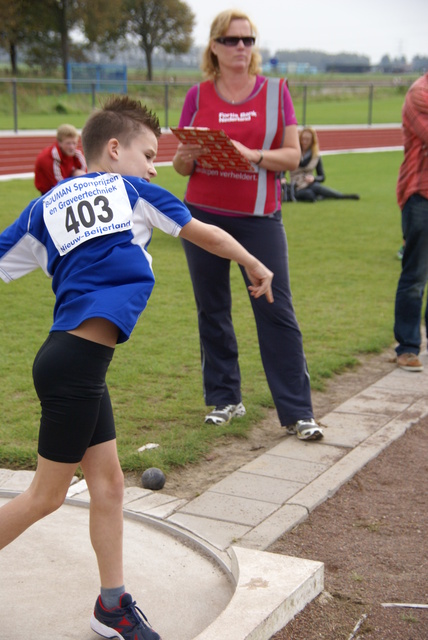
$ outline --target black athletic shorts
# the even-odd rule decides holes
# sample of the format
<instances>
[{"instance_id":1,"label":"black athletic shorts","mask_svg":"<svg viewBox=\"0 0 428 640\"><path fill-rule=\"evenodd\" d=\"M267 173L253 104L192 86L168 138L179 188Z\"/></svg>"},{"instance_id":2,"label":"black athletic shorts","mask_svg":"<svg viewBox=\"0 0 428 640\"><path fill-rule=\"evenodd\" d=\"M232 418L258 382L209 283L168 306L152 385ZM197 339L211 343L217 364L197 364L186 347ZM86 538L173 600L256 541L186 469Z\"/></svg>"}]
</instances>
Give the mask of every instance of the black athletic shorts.
<instances>
[{"instance_id":1,"label":"black athletic shorts","mask_svg":"<svg viewBox=\"0 0 428 640\"><path fill-rule=\"evenodd\" d=\"M56 462L77 463L81 461L88 447L116 438L114 419L109 395L105 380L108 368L114 353L114 349L79 337L66 332L52 332L40 349L33 363L33 377L35 388L41 404L41 414L38 453L43 457Z\"/></svg>"}]
</instances>

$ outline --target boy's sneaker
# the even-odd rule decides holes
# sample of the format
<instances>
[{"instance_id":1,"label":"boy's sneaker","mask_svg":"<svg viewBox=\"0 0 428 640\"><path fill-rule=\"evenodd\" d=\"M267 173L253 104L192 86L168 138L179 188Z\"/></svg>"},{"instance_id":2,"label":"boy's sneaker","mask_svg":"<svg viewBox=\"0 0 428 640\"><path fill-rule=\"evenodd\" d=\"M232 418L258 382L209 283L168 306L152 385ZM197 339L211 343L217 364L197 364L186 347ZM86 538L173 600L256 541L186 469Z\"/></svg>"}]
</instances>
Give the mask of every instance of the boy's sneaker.
<instances>
[{"instance_id":1,"label":"boy's sneaker","mask_svg":"<svg viewBox=\"0 0 428 640\"><path fill-rule=\"evenodd\" d=\"M161 640L161 637L153 630L144 614L136 605L129 593L124 593L120 599L120 606L112 609L106 609L103 604L100 595L97 600L91 620L90 625L93 631L105 638L115 638L119 640Z\"/></svg>"},{"instance_id":2,"label":"boy's sneaker","mask_svg":"<svg viewBox=\"0 0 428 640\"><path fill-rule=\"evenodd\" d=\"M323 438L323 431L316 423L314 419L306 419L304 420L299 420L295 423L291 425L286 426L287 433L291 435L297 435L297 438L303 440L317 440Z\"/></svg>"},{"instance_id":3,"label":"boy's sneaker","mask_svg":"<svg viewBox=\"0 0 428 640\"><path fill-rule=\"evenodd\" d=\"M407 371L411 371L418 372L423 371L423 366L417 354L408 352L405 352L397 356L396 361L398 366L402 369Z\"/></svg>"},{"instance_id":4,"label":"boy's sneaker","mask_svg":"<svg viewBox=\"0 0 428 640\"><path fill-rule=\"evenodd\" d=\"M245 415L246 411L244 406L242 402L236 405L219 405L214 408L210 413L205 416L205 423L208 424L220 425L229 423L232 418L237 417L241 417Z\"/></svg>"}]
</instances>

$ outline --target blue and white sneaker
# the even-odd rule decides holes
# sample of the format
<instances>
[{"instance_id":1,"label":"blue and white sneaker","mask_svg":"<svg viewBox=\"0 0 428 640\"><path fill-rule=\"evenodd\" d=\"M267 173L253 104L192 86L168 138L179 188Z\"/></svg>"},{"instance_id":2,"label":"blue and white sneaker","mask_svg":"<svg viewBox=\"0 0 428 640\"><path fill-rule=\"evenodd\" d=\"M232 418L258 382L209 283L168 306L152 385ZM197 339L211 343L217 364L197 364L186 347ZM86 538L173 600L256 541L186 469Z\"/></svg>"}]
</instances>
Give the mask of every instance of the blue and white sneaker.
<instances>
[{"instance_id":1,"label":"blue and white sneaker","mask_svg":"<svg viewBox=\"0 0 428 640\"><path fill-rule=\"evenodd\" d=\"M121 597L120 602L120 606L112 609L105 608L99 595L96 602L90 625L93 631L105 638L114 638L120 640L161 640L161 637L153 630L144 614L136 605L129 593L124 593Z\"/></svg>"}]
</instances>

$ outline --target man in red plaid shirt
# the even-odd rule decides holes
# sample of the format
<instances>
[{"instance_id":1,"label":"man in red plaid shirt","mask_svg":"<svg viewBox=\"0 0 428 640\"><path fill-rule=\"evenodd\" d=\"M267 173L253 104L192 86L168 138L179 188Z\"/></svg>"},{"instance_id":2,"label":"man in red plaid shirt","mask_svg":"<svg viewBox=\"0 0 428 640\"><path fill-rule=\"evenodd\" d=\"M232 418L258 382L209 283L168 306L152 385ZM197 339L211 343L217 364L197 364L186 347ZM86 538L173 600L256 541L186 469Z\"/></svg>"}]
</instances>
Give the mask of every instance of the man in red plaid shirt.
<instances>
[{"instance_id":1,"label":"man in red plaid shirt","mask_svg":"<svg viewBox=\"0 0 428 640\"><path fill-rule=\"evenodd\" d=\"M421 341L421 314L424 291L428 280L428 72L413 83L406 96L402 114L404 145L404 159L400 168L397 187L397 200L402 213L402 230L405 243L401 272L396 293L394 334L398 344L396 348L398 366L409 371L422 371L423 366L419 356ZM428 303L425 312L425 323L428 330Z\"/></svg>"}]
</instances>

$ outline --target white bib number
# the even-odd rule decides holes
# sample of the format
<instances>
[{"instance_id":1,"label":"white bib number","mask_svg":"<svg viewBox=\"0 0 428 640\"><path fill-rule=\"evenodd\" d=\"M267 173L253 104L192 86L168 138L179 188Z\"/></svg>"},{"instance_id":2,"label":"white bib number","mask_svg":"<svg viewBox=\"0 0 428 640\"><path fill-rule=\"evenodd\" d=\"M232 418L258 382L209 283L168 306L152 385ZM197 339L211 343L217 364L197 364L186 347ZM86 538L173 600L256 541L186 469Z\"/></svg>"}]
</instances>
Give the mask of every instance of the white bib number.
<instances>
[{"instance_id":1,"label":"white bib number","mask_svg":"<svg viewBox=\"0 0 428 640\"><path fill-rule=\"evenodd\" d=\"M63 256L85 242L93 238L128 230L132 227L132 211L123 180L119 174L103 174L92 178L84 176L69 181L54 188L44 199L44 221L48 231L60 255Z\"/></svg>"}]
</instances>

